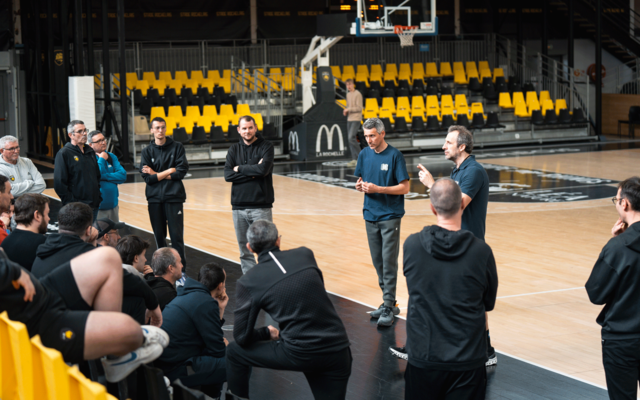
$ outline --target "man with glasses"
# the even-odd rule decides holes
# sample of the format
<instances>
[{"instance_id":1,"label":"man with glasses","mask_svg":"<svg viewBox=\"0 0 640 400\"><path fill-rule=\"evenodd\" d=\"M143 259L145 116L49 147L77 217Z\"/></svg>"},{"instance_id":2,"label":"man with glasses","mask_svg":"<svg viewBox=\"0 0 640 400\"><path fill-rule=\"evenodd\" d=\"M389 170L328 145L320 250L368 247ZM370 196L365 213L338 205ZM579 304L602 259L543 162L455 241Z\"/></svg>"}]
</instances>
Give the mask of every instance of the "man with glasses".
<instances>
[{"instance_id":1,"label":"man with glasses","mask_svg":"<svg viewBox=\"0 0 640 400\"><path fill-rule=\"evenodd\" d=\"M618 184L617 196L612 199L619 217L611 232L613 237L603 248L595 264L585 287L591 302L597 305L605 305L595 321L602 326L601 334L602 353L608 391L610 399L636 399L640 370L640 316L637 306L640 302L640 177L636 176L626 179Z\"/></svg>"},{"instance_id":2,"label":"man with glasses","mask_svg":"<svg viewBox=\"0 0 640 400\"><path fill-rule=\"evenodd\" d=\"M100 182L101 176L94 150L86 144L88 131L82 121L73 120L68 123L67 130L70 140L56 155L54 171L54 188L63 205L74 202L79 202L89 205L93 211L93 220L97 219L100 204L102 199L100 191Z\"/></svg>"},{"instance_id":3,"label":"man with glasses","mask_svg":"<svg viewBox=\"0 0 640 400\"><path fill-rule=\"evenodd\" d=\"M100 190L102 198L99 208L97 219L108 219L119 223L119 215L118 196L119 198L118 184L126 182L126 172L119 162L117 157L113 154L106 151L107 147L107 140L100 131L94 130L89 133L87 137L87 141L96 154L97 163L100 171Z\"/></svg>"},{"instance_id":4,"label":"man with glasses","mask_svg":"<svg viewBox=\"0 0 640 400\"><path fill-rule=\"evenodd\" d=\"M17 137L8 135L0 138L0 149L2 152L0 159L0 174L8 177L12 187L11 192L15 198L27 193L41 194L46 187L45 181L31 160L20 156L20 148Z\"/></svg>"}]
</instances>

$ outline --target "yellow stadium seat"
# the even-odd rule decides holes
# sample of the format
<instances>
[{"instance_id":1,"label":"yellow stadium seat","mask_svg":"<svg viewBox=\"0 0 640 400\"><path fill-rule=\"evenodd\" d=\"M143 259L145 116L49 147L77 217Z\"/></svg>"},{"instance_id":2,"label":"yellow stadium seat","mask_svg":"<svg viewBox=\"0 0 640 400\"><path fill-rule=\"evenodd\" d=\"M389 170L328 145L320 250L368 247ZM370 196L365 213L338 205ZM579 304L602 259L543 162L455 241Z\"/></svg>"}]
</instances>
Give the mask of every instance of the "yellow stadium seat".
<instances>
[{"instance_id":1,"label":"yellow stadium seat","mask_svg":"<svg viewBox=\"0 0 640 400\"><path fill-rule=\"evenodd\" d=\"M200 82L204 80L205 79L202 71L200 70L194 70L196 71L191 71L191 79Z\"/></svg>"},{"instance_id":2,"label":"yellow stadium seat","mask_svg":"<svg viewBox=\"0 0 640 400\"><path fill-rule=\"evenodd\" d=\"M531 115L533 110L541 110L541 108L540 104L537 99L538 98L533 98L529 104L527 104L528 111L529 115Z\"/></svg>"},{"instance_id":3,"label":"yellow stadium seat","mask_svg":"<svg viewBox=\"0 0 640 400\"><path fill-rule=\"evenodd\" d=\"M379 109L378 104L376 99L372 98L367 98L365 101L365 106L363 112L363 116L365 119L378 117L378 111Z\"/></svg>"},{"instance_id":4,"label":"yellow stadium seat","mask_svg":"<svg viewBox=\"0 0 640 400\"><path fill-rule=\"evenodd\" d=\"M382 77L383 76L375 74L377 75L370 75L369 81L370 85L372 82L378 82L382 88L384 86L384 82Z\"/></svg>"},{"instance_id":5,"label":"yellow stadium seat","mask_svg":"<svg viewBox=\"0 0 640 400\"><path fill-rule=\"evenodd\" d=\"M457 69L455 70L454 71L454 82L459 85L464 85L468 84L468 81L464 71L465 70Z\"/></svg>"},{"instance_id":6,"label":"yellow stadium seat","mask_svg":"<svg viewBox=\"0 0 640 400\"><path fill-rule=\"evenodd\" d=\"M407 123L411 123L410 115L411 107L409 102L409 98L404 96L402 97L398 97L397 99L396 110L396 118L404 117Z\"/></svg>"},{"instance_id":7,"label":"yellow stadium seat","mask_svg":"<svg viewBox=\"0 0 640 400\"><path fill-rule=\"evenodd\" d=\"M34 392L33 369L31 346L26 326L20 322L10 320L7 313L3 312L0 316L0 349L2 353L2 394L2 399L34 399Z\"/></svg>"},{"instance_id":8,"label":"yellow stadium seat","mask_svg":"<svg viewBox=\"0 0 640 400\"><path fill-rule=\"evenodd\" d=\"M182 119L184 115L183 115L181 106L175 105L177 106L170 106L168 110L168 114L167 117L176 119L177 120Z\"/></svg>"},{"instance_id":9,"label":"yellow stadium seat","mask_svg":"<svg viewBox=\"0 0 640 400\"><path fill-rule=\"evenodd\" d=\"M338 99L337 98L336 103L344 109L345 107L346 109L346 99Z\"/></svg>"},{"instance_id":10,"label":"yellow stadium seat","mask_svg":"<svg viewBox=\"0 0 640 400\"><path fill-rule=\"evenodd\" d=\"M153 87L158 90L158 92L160 96L164 96L164 92L167 86L166 82L163 80L156 80Z\"/></svg>"},{"instance_id":11,"label":"yellow stadium seat","mask_svg":"<svg viewBox=\"0 0 640 400\"><path fill-rule=\"evenodd\" d=\"M333 77L338 79L342 79L342 76L341 71L339 66L331 66L332 73ZM273 67L272 70L273 72Z\"/></svg>"},{"instance_id":12,"label":"yellow stadium seat","mask_svg":"<svg viewBox=\"0 0 640 400\"><path fill-rule=\"evenodd\" d=\"M542 115L545 116L547 111L549 111L549 110L555 113L554 105L552 100L551 99L547 99L542 102L542 106L541 111L542 111Z\"/></svg>"},{"instance_id":13,"label":"yellow stadium seat","mask_svg":"<svg viewBox=\"0 0 640 400\"><path fill-rule=\"evenodd\" d=\"M186 113L185 117L196 118L200 116L201 116L200 111L198 106L187 106Z\"/></svg>"},{"instance_id":14,"label":"yellow stadium seat","mask_svg":"<svg viewBox=\"0 0 640 400\"><path fill-rule=\"evenodd\" d=\"M239 125L239 121L240 115L235 114L233 115L228 116L229 120L229 123L232 125Z\"/></svg>"},{"instance_id":15,"label":"yellow stadium seat","mask_svg":"<svg viewBox=\"0 0 640 400\"><path fill-rule=\"evenodd\" d=\"M395 101L393 97L384 97L386 98L382 98L382 108L390 110L393 113L397 112L396 111Z\"/></svg>"},{"instance_id":16,"label":"yellow stadium seat","mask_svg":"<svg viewBox=\"0 0 640 400\"><path fill-rule=\"evenodd\" d=\"M486 116L484 113L483 107L482 103L477 102L471 104L471 111L470 109L471 115L478 113L483 115L483 119L484 117L486 120Z\"/></svg>"},{"instance_id":17,"label":"yellow stadium seat","mask_svg":"<svg viewBox=\"0 0 640 400\"><path fill-rule=\"evenodd\" d=\"M255 113L251 114L248 114L253 117L256 123L257 129L258 131L262 131L264 127L264 122L261 114L259 113Z\"/></svg>"},{"instance_id":18,"label":"yellow stadium seat","mask_svg":"<svg viewBox=\"0 0 640 400\"><path fill-rule=\"evenodd\" d=\"M495 68L493 72L493 81L495 84L497 76L498 77L504 77L504 70L501 68Z\"/></svg>"},{"instance_id":19,"label":"yellow stadium seat","mask_svg":"<svg viewBox=\"0 0 640 400\"><path fill-rule=\"evenodd\" d=\"M138 78L136 73L135 72L133 73L126 73L127 87L130 89L136 89L137 87Z\"/></svg>"},{"instance_id":20,"label":"yellow stadium seat","mask_svg":"<svg viewBox=\"0 0 640 400\"><path fill-rule=\"evenodd\" d=\"M85 377L78 369L76 365L68 369L69 384L71 397L70 395L69 400L108 400L109 398L105 387L99 383L93 382Z\"/></svg>"},{"instance_id":21,"label":"yellow stadium seat","mask_svg":"<svg viewBox=\"0 0 640 400\"><path fill-rule=\"evenodd\" d=\"M480 74L479 79L481 83L485 78L487 78L492 79L492 75L491 70L487 69L480 69Z\"/></svg>"},{"instance_id":22,"label":"yellow stadium seat","mask_svg":"<svg viewBox=\"0 0 640 400\"><path fill-rule=\"evenodd\" d=\"M368 76L363 74L358 74L357 76L356 74L355 82L364 82L367 88L368 87L370 86Z\"/></svg>"},{"instance_id":23,"label":"yellow stadium seat","mask_svg":"<svg viewBox=\"0 0 640 400\"><path fill-rule=\"evenodd\" d=\"M251 113L250 106L247 104L238 104L237 106L237 110L236 114L240 115L238 116L250 115Z\"/></svg>"},{"instance_id":24,"label":"yellow stadium seat","mask_svg":"<svg viewBox=\"0 0 640 400\"><path fill-rule=\"evenodd\" d=\"M391 123L394 124L395 122L395 118L394 120L393 114L390 109L381 108L379 111L379 118L388 118Z\"/></svg>"},{"instance_id":25,"label":"yellow stadium seat","mask_svg":"<svg viewBox=\"0 0 640 400\"><path fill-rule=\"evenodd\" d=\"M427 95L426 107L427 109L432 108L434 108L438 110L439 112L440 108L438 97L435 95L429 95L428 97Z\"/></svg>"},{"instance_id":26,"label":"yellow stadium seat","mask_svg":"<svg viewBox=\"0 0 640 400\"><path fill-rule=\"evenodd\" d=\"M398 74L399 76L402 72L403 73L411 75L411 65L407 63L401 63L400 66Z\"/></svg>"},{"instance_id":27,"label":"yellow stadium seat","mask_svg":"<svg viewBox=\"0 0 640 400\"><path fill-rule=\"evenodd\" d=\"M204 80L200 81L200 83L201 87L206 88L209 94L213 94L215 85L216 84L214 80L215 79L211 79L205 78Z\"/></svg>"},{"instance_id":28,"label":"yellow stadium seat","mask_svg":"<svg viewBox=\"0 0 640 400\"><path fill-rule=\"evenodd\" d=\"M425 107L424 98L421 96L413 96L411 100L411 109L414 110L422 110L424 113Z\"/></svg>"},{"instance_id":29,"label":"yellow stadium seat","mask_svg":"<svg viewBox=\"0 0 640 400\"><path fill-rule=\"evenodd\" d=\"M490 67L488 61L479 61L478 64L478 70L490 70Z\"/></svg>"},{"instance_id":30,"label":"yellow stadium seat","mask_svg":"<svg viewBox=\"0 0 640 400\"><path fill-rule=\"evenodd\" d=\"M207 74L207 78L210 79L211 79L216 83L214 84L218 85L220 80L222 79L218 70L209 70Z\"/></svg>"},{"instance_id":31,"label":"yellow stadium seat","mask_svg":"<svg viewBox=\"0 0 640 400\"><path fill-rule=\"evenodd\" d=\"M383 72L382 67L380 64L372 64L371 67L370 75L378 75L383 76Z\"/></svg>"},{"instance_id":32,"label":"yellow stadium seat","mask_svg":"<svg viewBox=\"0 0 640 400\"><path fill-rule=\"evenodd\" d=\"M188 134L192 134L193 132L193 128L197 123L197 121L200 117L199 113L197 116L187 116L183 117L180 121L180 127L186 128L185 129L186 133Z\"/></svg>"},{"instance_id":33,"label":"yellow stadium seat","mask_svg":"<svg viewBox=\"0 0 640 400\"><path fill-rule=\"evenodd\" d=\"M440 63L440 75L443 77L453 77L453 73L451 65L449 62L444 62Z\"/></svg>"},{"instance_id":34,"label":"yellow stadium seat","mask_svg":"<svg viewBox=\"0 0 640 400\"><path fill-rule=\"evenodd\" d=\"M535 102L539 102L537 94L535 91L528 91L530 92L526 92L526 103L528 107L535 99Z\"/></svg>"},{"instance_id":35,"label":"yellow stadium seat","mask_svg":"<svg viewBox=\"0 0 640 400\"><path fill-rule=\"evenodd\" d=\"M162 71L160 72L159 73L159 79L163 80L166 82L173 80L173 79L172 75L170 71Z\"/></svg>"},{"instance_id":36,"label":"yellow stadium seat","mask_svg":"<svg viewBox=\"0 0 640 400\"><path fill-rule=\"evenodd\" d=\"M234 115L235 113L231 104L222 104L220 108L220 115L225 115L229 116L230 115Z\"/></svg>"},{"instance_id":37,"label":"yellow stadium seat","mask_svg":"<svg viewBox=\"0 0 640 400\"><path fill-rule=\"evenodd\" d=\"M283 76L282 85L283 90L287 92L292 92L295 88L294 77L293 72L288 72L286 67L285 72Z\"/></svg>"},{"instance_id":38,"label":"yellow stadium seat","mask_svg":"<svg viewBox=\"0 0 640 400\"><path fill-rule=\"evenodd\" d=\"M561 109L568 109L567 104L565 99L557 99L555 103L555 106L556 114L559 114Z\"/></svg>"},{"instance_id":39,"label":"yellow stadium seat","mask_svg":"<svg viewBox=\"0 0 640 400\"><path fill-rule=\"evenodd\" d=\"M397 86L397 74L391 71L388 71L384 73L384 81L393 81Z\"/></svg>"},{"instance_id":40,"label":"yellow stadium seat","mask_svg":"<svg viewBox=\"0 0 640 400\"><path fill-rule=\"evenodd\" d=\"M177 126L178 121L182 120L182 115L178 118L174 118L169 116L170 117L165 118L167 130L166 128L166 135L173 135L174 130Z\"/></svg>"},{"instance_id":41,"label":"yellow stadium seat","mask_svg":"<svg viewBox=\"0 0 640 400\"><path fill-rule=\"evenodd\" d=\"M462 94L456 94L455 97L455 107L463 106L468 107L467 98L466 100L466 95Z\"/></svg>"},{"instance_id":42,"label":"yellow stadium seat","mask_svg":"<svg viewBox=\"0 0 640 400\"><path fill-rule=\"evenodd\" d=\"M422 63L413 63L412 66L412 78L415 80L420 80L420 81L424 80L425 75L424 66Z\"/></svg>"},{"instance_id":43,"label":"yellow stadium seat","mask_svg":"<svg viewBox=\"0 0 640 400\"><path fill-rule=\"evenodd\" d=\"M511 100L510 94L507 92L503 92L499 94L499 106L504 109L512 109L515 107L514 106Z\"/></svg>"},{"instance_id":44,"label":"yellow stadium seat","mask_svg":"<svg viewBox=\"0 0 640 400\"><path fill-rule=\"evenodd\" d=\"M356 76L355 70L354 69L352 65L345 65L344 67L343 65L342 76L342 80L346 81L347 79L351 79L355 80Z\"/></svg>"},{"instance_id":45,"label":"yellow stadium seat","mask_svg":"<svg viewBox=\"0 0 640 400\"><path fill-rule=\"evenodd\" d=\"M188 81L183 81L185 88L189 88L191 89L193 94L195 95L197 92L199 86L199 82L194 80L186 80Z\"/></svg>"},{"instance_id":46,"label":"yellow stadium seat","mask_svg":"<svg viewBox=\"0 0 640 400\"><path fill-rule=\"evenodd\" d=\"M465 73L466 73L468 77L470 74L474 74L474 76L477 76L478 74L478 69L476 63L473 61L467 61L465 64Z\"/></svg>"},{"instance_id":47,"label":"yellow stadium seat","mask_svg":"<svg viewBox=\"0 0 640 400\"><path fill-rule=\"evenodd\" d=\"M357 65L356 74L357 75L363 74L368 77L369 75L369 70L367 65Z\"/></svg>"},{"instance_id":48,"label":"yellow stadium seat","mask_svg":"<svg viewBox=\"0 0 640 400\"><path fill-rule=\"evenodd\" d=\"M39 335L35 335L31 340L34 371L35 388L34 399L50 400L65 399L70 398L70 393L68 373L69 367L66 365L60 352L42 345Z\"/></svg>"},{"instance_id":49,"label":"yellow stadium seat","mask_svg":"<svg viewBox=\"0 0 640 400\"><path fill-rule=\"evenodd\" d=\"M152 88L153 86L154 81L155 83L156 77L154 72L143 72L143 80L147 81Z\"/></svg>"},{"instance_id":50,"label":"yellow stadium seat","mask_svg":"<svg viewBox=\"0 0 640 400\"><path fill-rule=\"evenodd\" d=\"M207 116L203 115L203 116L197 118L196 122L196 126L203 127L206 133L210 133L210 131L213 119L211 116Z\"/></svg>"},{"instance_id":51,"label":"yellow stadium seat","mask_svg":"<svg viewBox=\"0 0 640 400\"><path fill-rule=\"evenodd\" d=\"M471 68L467 68L466 73L467 82L468 81L470 81L470 79L475 78L479 80L480 80L480 77L477 69Z\"/></svg>"},{"instance_id":52,"label":"yellow stadium seat","mask_svg":"<svg viewBox=\"0 0 640 400\"><path fill-rule=\"evenodd\" d=\"M174 89L176 93L176 95L180 96L182 92L182 90L183 84L181 80L170 80L172 81L168 81L168 87Z\"/></svg>"},{"instance_id":53,"label":"yellow stadium seat","mask_svg":"<svg viewBox=\"0 0 640 400\"><path fill-rule=\"evenodd\" d=\"M451 95L443 95L441 96L441 100L440 111L442 116L447 115L454 115L454 106L453 99Z\"/></svg>"},{"instance_id":54,"label":"yellow stadium seat","mask_svg":"<svg viewBox=\"0 0 640 400\"><path fill-rule=\"evenodd\" d=\"M146 97L148 92L149 87L149 83L145 80L140 80L142 81L138 81L136 85L136 89L140 90L143 97Z\"/></svg>"},{"instance_id":55,"label":"yellow stadium seat","mask_svg":"<svg viewBox=\"0 0 640 400\"><path fill-rule=\"evenodd\" d=\"M436 116L439 121L441 121L442 118L439 109L433 108L427 108L426 111L426 115L427 119L429 116Z\"/></svg>"},{"instance_id":56,"label":"yellow stadium seat","mask_svg":"<svg viewBox=\"0 0 640 400\"><path fill-rule=\"evenodd\" d=\"M551 98L549 92L550 91L541 91L539 95L539 103L543 105L546 100L551 100Z\"/></svg>"},{"instance_id":57,"label":"yellow stadium seat","mask_svg":"<svg viewBox=\"0 0 640 400\"><path fill-rule=\"evenodd\" d=\"M456 117L465 113L470 120L472 116L470 113L469 107L466 105L460 105L459 107L457 104L455 109L456 111Z\"/></svg>"},{"instance_id":58,"label":"yellow stadium seat","mask_svg":"<svg viewBox=\"0 0 640 400\"><path fill-rule=\"evenodd\" d=\"M228 133L229 131L229 116L227 115L223 115L221 114L214 118L214 122L216 126L218 126L222 128L223 132Z\"/></svg>"},{"instance_id":59,"label":"yellow stadium seat","mask_svg":"<svg viewBox=\"0 0 640 400\"><path fill-rule=\"evenodd\" d=\"M185 82L190 79L189 78L186 71L176 71L175 74L175 78L176 80L180 80L184 82Z\"/></svg>"},{"instance_id":60,"label":"yellow stadium seat","mask_svg":"<svg viewBox=\"0 0 640 400\"><path fill-rule=\"evenodd\" d=\"M426 63L426 74L425 74L427 78L436 77L440 77L440 75L438 72L436 63L431 62L427 62L429 63ZM441 63L441 67L442 69L442 65Z\"/></svg>"},{"instance_id":61,"label":"yellow stadium seat","mask_svg":"<svg viewBox=\"0 0 640 400\"><path fill-rule=\"evenodd\" d=\"M531 116L531 115L528 109L522 92L514 92L513 95L514 115L518 117L526 118Z\"/></svg>"},{"instance_id":62,"label":"yellow stadium seat","mask_svg":"<svg viewBox=\"0 0 640 400\"><path fill-rule=\"evenodd\" d=\"M157 117L166 118L164 107L152 107L151 110L150 119L152 120Z\"/></svg>"},{"instance_id":63,"label":"yellow stadium seat","mask_svg":"<svg viewBox=\"0 0 640 400\"><path fill-rule=\"evenodd\" d=\"M425 121L426 123L426 118L424 112L424 110L414 109L411 110L410 121L412 121L416 117L421 117L424 123Z\"/></svg>"},{"instance_id":64,"label":"yellow stadium seat","mask_svg":"<svg viewBox=\"0 0 640 400\"><path fill-rule=\"evenodd\" d=\"M465 71L464 68L464 64L461 62L454 62L453 65L453 71L460 70Z\"/></svg>"},{"instance_id":65,"label":"yellow stadium seat","mask_svg":"<svg viewBox=\"0 0 640 400\"><path fill-rule=\"evenodd\" d=\"M230 81L231 75L231 70L229 69L224 69L223 72L222 79L229 79ZM285 71L286 73L286 70Z\"/></svg>"}]
</instances>

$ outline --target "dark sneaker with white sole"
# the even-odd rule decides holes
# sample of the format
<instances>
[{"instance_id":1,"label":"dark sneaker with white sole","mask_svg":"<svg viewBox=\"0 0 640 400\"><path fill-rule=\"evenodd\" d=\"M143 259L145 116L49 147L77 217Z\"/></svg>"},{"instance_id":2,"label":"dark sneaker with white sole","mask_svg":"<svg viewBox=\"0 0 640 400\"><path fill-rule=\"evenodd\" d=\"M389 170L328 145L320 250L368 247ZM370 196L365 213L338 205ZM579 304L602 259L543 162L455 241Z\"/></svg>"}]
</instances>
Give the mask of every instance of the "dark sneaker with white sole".
<instances>
[{"instance_id":1,"label":"dark sneaker with white sole","mask_svg":"<svg viewBox=\"0 0 640 400\"><path fill-rule=\"evenodd\" d=\"M380 305L378 309L371 312L370 313L370 317L375 319L379 318L382 314L385 307L384 303ZM397 302L393 307L389 307L393 310L393 315L397 315L400 313L400 309L401 308L397 307Z\"/></svg>"},{"instance_id":2,"label":"dark sneaker with white sole","mask_svg":"<svg viewBox=\"0 0 640 400\"><path fill-rule=\"evenodd\" d=\"M396 357L400 359L402 359L408 361L408 354L405 346L402 347L392 346L389 349L390 353Z\"/></svg>"},{"instance_id":3,"label":"dark sneaker with white sole","mask_svg":"<svg viewBox=\"0 0 640 400\"><path fill-rule=\"evenodd\" d=\"M497 356L494 348L492 347L488 349L488 355L487 360L485 364L486 367L497 365Z\"/></svg>"},{"instance_id":4,"label":"dark sneaker with white sole","mask_svg":"<svg viewBox=\"0 0 640 400\"><path fill-rule=\"evenodd\" d=\"M387 327L392 325L394 321L394 315L393 311L391 307L385 306L383 310L381 315L379 317L377 323L378 326L382 326Z\"/></svg>"}]
</instances>

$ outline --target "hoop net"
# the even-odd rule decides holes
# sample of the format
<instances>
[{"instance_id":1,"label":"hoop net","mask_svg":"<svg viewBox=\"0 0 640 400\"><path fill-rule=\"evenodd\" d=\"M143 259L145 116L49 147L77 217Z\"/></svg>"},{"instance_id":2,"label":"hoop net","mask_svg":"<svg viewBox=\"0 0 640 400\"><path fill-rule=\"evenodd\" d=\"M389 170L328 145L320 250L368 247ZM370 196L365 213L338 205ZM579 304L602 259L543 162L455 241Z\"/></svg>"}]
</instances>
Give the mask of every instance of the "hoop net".
<instances>
[{"instance_id":1,"label":"hoop net","mask_svg":"<svg viewBox=\"0 0 640 400\"><path fill-rule=\"evenodd\" d=\"M413 38L417 30L418 26L408 26L396 25L394 28L394 33L396 33L400 40L400 47L413 46Z\"/></svg>"}]
</instances>

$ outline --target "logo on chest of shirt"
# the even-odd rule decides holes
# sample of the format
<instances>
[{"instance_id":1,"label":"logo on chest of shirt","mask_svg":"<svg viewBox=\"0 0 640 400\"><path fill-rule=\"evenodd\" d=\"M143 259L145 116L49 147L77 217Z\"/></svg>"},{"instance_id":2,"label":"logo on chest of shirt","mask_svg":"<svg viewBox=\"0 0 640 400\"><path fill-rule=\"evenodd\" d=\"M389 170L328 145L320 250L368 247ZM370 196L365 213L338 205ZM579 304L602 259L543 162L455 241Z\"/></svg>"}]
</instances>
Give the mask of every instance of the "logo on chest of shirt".
<instances>
[{"instance_id":1,"label":"logo on chest of shirt","mask_svg":"<svg viewBox=\"0 0 640 400\"><path fill-rule=\"evenodd\" d=\"M381 171L388 171L389 167L388 164L383 164L385 163L381 164Z\"/></svg>"},{"instance_id":2,"label":"logo on chest of shirt","mask_svg":"<svg viewBox=\"0 0 640 400\"><path fill-rule=\"evenodd\" d=\"M74 159L77 163L79 160L80 159L76 156L74 156Z\"/></svg>"},{"instance_id":3,"label":"logo on chest of shirt","mask_svg":"<svg viewBox=\"0 0 640 400\"><path fill-rule=\"evenodd\" d=\"M152 162L155 162L155 160L156 159L152 158Z\"/></svg>"},{"instance_id":4,"label":"logo on chest of shirt","mask_svg":"<svg viewBox=\"0 0 640 400\"><path fill-rule=\"evenodd\" d=\"M11 174L9 178L12 182L15 181L15 177L12 175Z\"/></svg>"}]
</instances>

